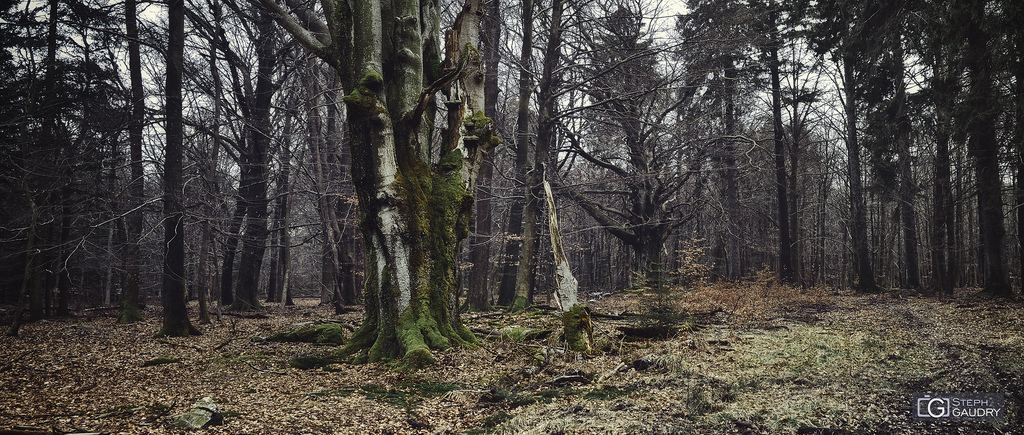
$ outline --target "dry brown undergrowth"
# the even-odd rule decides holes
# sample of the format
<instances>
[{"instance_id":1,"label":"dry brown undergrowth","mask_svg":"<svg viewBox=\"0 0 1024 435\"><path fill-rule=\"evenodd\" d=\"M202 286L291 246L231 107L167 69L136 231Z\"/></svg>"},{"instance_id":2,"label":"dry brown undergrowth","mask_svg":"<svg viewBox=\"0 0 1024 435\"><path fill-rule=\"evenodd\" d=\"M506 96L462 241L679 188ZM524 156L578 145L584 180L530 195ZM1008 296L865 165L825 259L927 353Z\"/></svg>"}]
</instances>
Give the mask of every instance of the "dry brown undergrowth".
<instances>
[{"instance_id":1,"label":"dry brown undergrowth","mask_svg":"<svg viewBox=\"0 0 1024 435\"><path fill-rule=\"evenodd\" d=\"M313 345L252 340L299 322L326 318L354 328L362 317L359 311L340 316L308 299L283 311L268 308L263 319L224 316L222 322L201 327L204 336L162 341L151 338L159 325L157 312L148 311L146 323L117 326L112 312L24 325L21 337L0 340L0 430L25 425L55 432L166 433L170 415L184 412L198 397L213 396L226 414L225 425L208 429L208 433L792 433L802 426L849 429L859 433L954 433L958 430L1014 433L1024 370L1024 311L1018 303L970 299L966 293L954 300L839 294L826 289L793 290L762 279L752 283L707 285L682 293L680 305L701 327L661 341L629 341L617 329L631 320L596 316L595 328L600 354L580 355L565 351L556 333L526 342L500 336L512 326L536 329L557 328L557 316L535 310L516 316L492 313L464 315L467 325L481 333L482 346L438 352L436 365L411 373L386 365L332 365L326 369L300 370L287 366L287 359L330 349ZM908 393L939 391L1006 391L1013 421L1003 424L973 423L960 427L910 422ZM588 304L602 313L635 313L640 294L622 293ZM142 367L143 363L160 355L181 358L178 363Z\"/></svg>"}]
</instances>

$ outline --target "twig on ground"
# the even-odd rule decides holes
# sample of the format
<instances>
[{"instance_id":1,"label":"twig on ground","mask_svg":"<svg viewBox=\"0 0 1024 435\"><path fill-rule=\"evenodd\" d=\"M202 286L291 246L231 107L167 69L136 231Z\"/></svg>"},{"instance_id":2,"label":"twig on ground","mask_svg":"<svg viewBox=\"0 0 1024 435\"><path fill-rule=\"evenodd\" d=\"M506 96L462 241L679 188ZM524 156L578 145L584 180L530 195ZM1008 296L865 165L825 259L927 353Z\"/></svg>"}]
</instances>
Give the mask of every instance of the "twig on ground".
<instances>
[{"instance_id":1,"label":"twig on ground","mask_svg":"<svg viewBox=\"0 0 1024 435\"><path fill-rule=\"evenodd\" d=\"M250 362L248 361L244 361L246 364L255 370L261 372L276 374L281 375L285 375L289 374L287 372L275 371L267 369L261 369L257 367Z\"/></svg>"},{"instance_id":2,"label":"twig on ground","mask_svg":"<svg viewBox=\"0 0 1024 435\"><path fill-rule=\"evenodd\" d=\"M4 372L10 369L20 360L35 351L33 348L24 352L10 361L10 362L1 367L0 368L0 373Z\"/></svg>"}]
</instances>

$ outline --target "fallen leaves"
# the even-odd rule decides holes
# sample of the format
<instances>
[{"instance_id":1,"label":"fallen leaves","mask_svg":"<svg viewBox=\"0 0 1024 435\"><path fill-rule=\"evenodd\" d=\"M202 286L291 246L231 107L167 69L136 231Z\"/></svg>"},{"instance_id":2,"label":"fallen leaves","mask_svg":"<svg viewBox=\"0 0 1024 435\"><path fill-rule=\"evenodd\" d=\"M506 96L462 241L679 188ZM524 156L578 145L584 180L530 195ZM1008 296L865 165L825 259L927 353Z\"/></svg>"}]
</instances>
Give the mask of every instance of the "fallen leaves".
<instances>
[{"instance_id":1,"label":"fallen leaves","mask_svg":"<svg viewBox=\"0 0 1024 435\"><path fill-rule=\"evenodd\" d=\"M470 431L502 433L648 433L670 432L717 433L790 433L801 427L924 433L942 432L943 428L910 421L906 397L915 391L1005 391L1010 402L1020 399L1024 369L1024 309L1018 304L961 298L954 301L840 294L823 289L791 289L762 282L749 285L711 285L685 292L680 306L701 325L663 340L625 341L618 329L632 324L628 312L638 312L636 294L619 294L590 302L597 352L585 355L566 350L556 314L537 310L515 315L492 313L465 315L467 326L483 333L480 347L435 351L436 364L416 372L401 371L389 364L352 365L334 362L321 369L299 370L288 362L334 348L311 343L256 340L312 320L353 330L362 318L358 311L339 316L312 300L299 300L299 306L254 316L225 317L228 323L204 326L203 336L157 340L158 312L147 312L148 322L118 326L113 316L61 319L25 325L19 338L2 338L0 353L0 430L20 426L45 428L50 432L167 433L173 415L184 413L199 397L212 396L224 417L224 425L203 429L209 433L460 433ZM511 325L528 330L553 332L541 335L501 334ZM177 358L180 362L144 367L144 363L159 357ZM1006 430L1009 424L971 428Z\"/></svg>"}]
</instances>

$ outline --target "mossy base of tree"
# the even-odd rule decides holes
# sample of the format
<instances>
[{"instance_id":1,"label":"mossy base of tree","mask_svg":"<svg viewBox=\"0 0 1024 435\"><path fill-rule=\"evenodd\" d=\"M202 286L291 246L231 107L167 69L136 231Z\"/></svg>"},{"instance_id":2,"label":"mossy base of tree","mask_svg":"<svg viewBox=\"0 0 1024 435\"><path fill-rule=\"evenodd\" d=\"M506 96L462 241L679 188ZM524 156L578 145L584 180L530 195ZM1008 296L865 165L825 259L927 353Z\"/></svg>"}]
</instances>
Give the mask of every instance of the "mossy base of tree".
<instances>
[{"instance_id":1,"label":"mossy base of tree","mask_svg":"<svg viewBox=\"0 0 1024 435\"><path fill-rule=\"evenodd\" d=\"M385 361L401 360L404 366L411 369L421 368L431 364L435 361L431 350L445 350L454 345L463 346L473 346L477 341L475 335L461 324L456 328L449 324L436 322L428 310L410 308L398 320L396 325L378 325L374 322L364 322L363 326L354 334L349 343L340 353L344 355L353 355L352 362L357 364Z\"/></svg>"},{"instance_id":2,"label":"mossy base of tree","mask_svg":"<svg viewBox=\"0 0 1024 435\"><path fill-rule=\"evenodd\" d=\"M153 338L174 337L185 337L202 335L200 331L192 325L187 317L179 322L171 322L169 323L165 320L159 332Z\"/></svg>"},{"instance_id":3,"label":"mossy base of tree","mask_svg":"<svg viewBox=\"0 0 1024 435\"><path fill-rule=\"evenodd\" d=\"M507 310L511 313L516 314L523 312L530 306L530 302L527 298L520 296L516 296Z\"/></svg>"},{"instance_id":4,"label":"mossy base of tree","mask_svg":"<svg viewBox=\"0 0 1024 435\"><path fill-rule=\"evenodd\" d=\"M495 310L495 306L488 304L483 305L485 306L478 306L468 301L461 306L459 311L463 313L489 312Z\"/></svg>"},{"instance_id":5,"label":"mossy base of tree","mask_svg":"<svg viewBox=\"0 0 1024 435\"><path fill-rule=\"evenodd\" d=\"M1010 298L1014 298L1015 295L1011 287L1007 285L1001 285L999 286L987 286L979 292L975 294L975 297L989 299Z\"/></svg>"},{"instance_id":6,"label":"mossy base of tree","mask_svg":"<svg viewBox=\"0 0 1024 435\"><path fill-rule=\"evenodd\" d=\"M576 304L568 311L562 314L562 324L563 322L565 340L571 350L579 352L588 352L592 349L593 335L593 328L589 310L585 305Z\"/></svg>"},{"instance_id":7,"label":"mossy base of tree","mask_svg":"<svg viewBox=\"0 0 1024 435\"><path fill-rule=\"evenodd\" d=\"M234 311L250 311L257 310L263 308L259 301L255 301L253 302L244 300L236 297L228 308L229 310Z\"/></svg>"},{"instance_id":8,"label":"mossy base of tree","mask_svg":"<svg viewBox=\"0 0 1024 435\"><path fill-rule=\"evenodd\" d=\"M138 306L123 306L118 318L117 323L122 324L138 322L142 321L143 317L140 310Z\"/></svg>"}]
</instances>

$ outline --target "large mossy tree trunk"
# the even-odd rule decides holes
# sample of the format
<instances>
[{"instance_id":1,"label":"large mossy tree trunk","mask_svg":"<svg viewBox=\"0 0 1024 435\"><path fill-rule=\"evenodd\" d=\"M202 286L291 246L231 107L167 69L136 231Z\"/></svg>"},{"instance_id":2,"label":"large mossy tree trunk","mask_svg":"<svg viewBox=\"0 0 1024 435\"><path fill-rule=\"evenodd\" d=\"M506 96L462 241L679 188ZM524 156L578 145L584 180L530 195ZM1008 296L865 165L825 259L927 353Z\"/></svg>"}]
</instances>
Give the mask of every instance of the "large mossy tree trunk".
<instances>
[{"instance_id":1,"label":"large mossy tree trunk","mask_svg":"<svg viewBox=\"0 0 1024 435\"><path fill-rule=\"evenodd\" d=\"M446 37L445 60L441 61L438 4L408 0L388 2L373 0L323 2L327 23L318 22L309 10L297 9L294 16L273 0L259 0L302 45L323 59L338 72L345 89L354 186L359 200L359 215L366 260L365 319L344 350L355 355L357 363L402 358L411 366L420 366L434 361L430 350L475 342L475 337L462 325L455 309L457 289L457 254L461 240L466 238L473 205L472 192L482 160L498 141L492 134L493 122L483 114L483 76L479 46L479 22L484 2L469 0ZM435 124L433 98L441 90L446 95L447 125L437 136L432 130Z\"/></svg>"}]
</instances>

